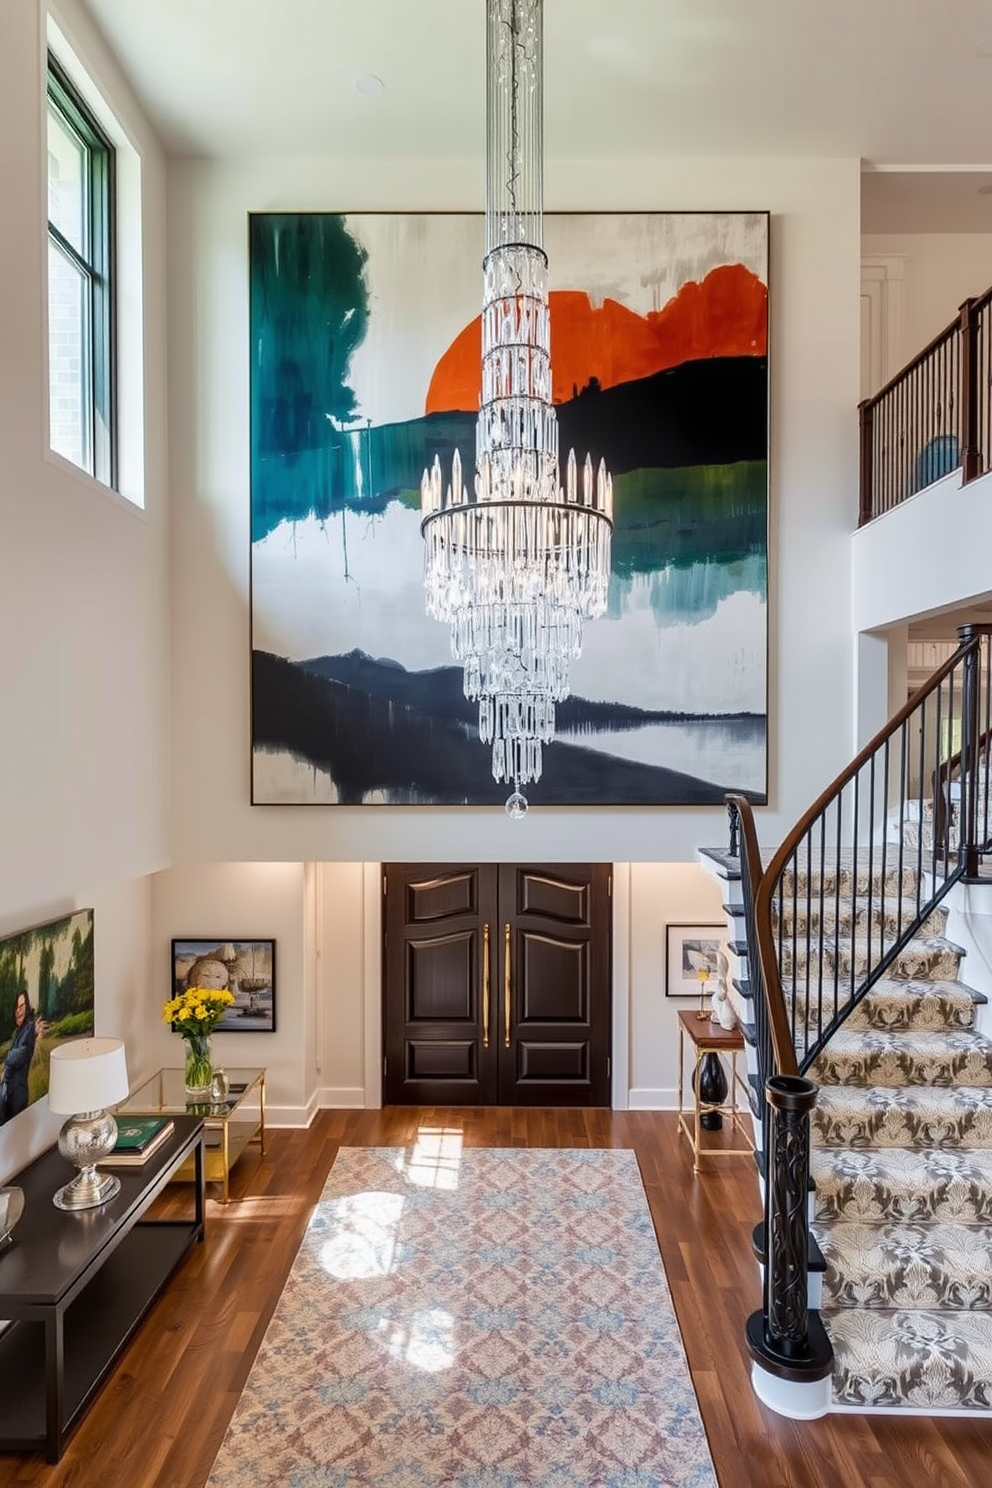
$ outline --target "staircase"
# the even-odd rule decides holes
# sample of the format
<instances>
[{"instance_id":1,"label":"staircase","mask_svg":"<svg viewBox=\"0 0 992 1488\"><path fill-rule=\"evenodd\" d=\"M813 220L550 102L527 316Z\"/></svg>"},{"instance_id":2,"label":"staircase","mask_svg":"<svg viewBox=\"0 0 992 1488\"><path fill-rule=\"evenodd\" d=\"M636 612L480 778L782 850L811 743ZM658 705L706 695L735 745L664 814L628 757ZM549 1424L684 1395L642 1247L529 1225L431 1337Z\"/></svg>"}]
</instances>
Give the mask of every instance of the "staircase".
<instances>
[{"instance_id":1,"label":"staircase","mask_svg":"<svg viewBox=\"0 0 992 1488\"><path fill-rule=\"evenodd\" d=\"M945 937L947 909L931 909L913 936L808 1067L820 1091L811 1117L811 1220L816 1272L810 1292L832 1348L829 1409L915 1409L927 1413L992 1412L992 1041L976 1029L976 1016L987 999L963 980L963 950ZM810 875L783 879L786 927L799 933L783 943L782 977L797 980L796 1019L809 1023L806 972L816 963L808 984L834 1004L833 989L864 976L870 950L917 901L917 869L870 866L864 853L835 872L815 864ZM739 895L734 894L737 861L724 853L704 850L701 857L726 883L738 973L732 993L753 1060L755 1034Z\"/></svg>"},{"instance_id":2,"label":"staircase","mask_svg":"<svg viewBox=\"0 0 992 1488\"><path fill-rule=\"evenodd\" d=\"M700 851L701 862L724 881L734 963L734 994L745 1037L764 1219L754 1236L762 1272L762 1307L747 1323L755 1389L765 1403L787 1415L810 1417L836 1410L992 1415L992 1041L980 1028L987 997L969 986L963 948L947 936L948 905L964 879L971 895L992 892L976 885L989 848L989 732L977 726L992 716L992 629L976 626L962 633L961 648L807 811L773 855L758 849L754 813L742 797L728 797L732 823L730 851Z\"/></svg>"},{"instance_id":3,"label":"staircase","mask_svg":"<svg viewBox=\"0 0 992 1488\"><path fill-rule=\"evenodd\" d=\"M896 960L888 977L878 980L808 1070L821 1091L812 1115L811 1175L815 1186L812 1232L825 1259L820 1315L833 1348L832 1398L836 1406L992 1410L992 1042L974 1029L976 1005L985 1000L960 980L962 951L944 937L946 910L937 909ZM860 922L849 944L856 972L866 964L868 913L862 899Z\"/></svg>"}]
</instances>

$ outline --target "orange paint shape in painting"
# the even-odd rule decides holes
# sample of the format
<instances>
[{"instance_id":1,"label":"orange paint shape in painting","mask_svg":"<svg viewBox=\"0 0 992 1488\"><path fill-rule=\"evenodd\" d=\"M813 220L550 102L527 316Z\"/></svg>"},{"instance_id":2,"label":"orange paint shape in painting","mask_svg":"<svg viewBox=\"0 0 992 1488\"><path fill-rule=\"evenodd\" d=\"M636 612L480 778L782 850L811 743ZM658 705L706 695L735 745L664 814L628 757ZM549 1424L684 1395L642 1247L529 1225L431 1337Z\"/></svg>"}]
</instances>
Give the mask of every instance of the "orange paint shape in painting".
<instances>
[{"instance_id":1,"label":"orange paint shape in painting","mask_svg":"<svg viewBox=\"0 0 992 1488\"><path fill-rule=\"evenodd\" d=\"M549 294L554 403L568 401L595 377L603 388L646 377L690 360L720 356L764 356L767 352L767 287L750 271L738 263L715 268L701 281L687 281L662 310L642 316L609 298L595 307L584 290L553 291ZM481 315L460 332L436 364L427 394L425 413L478 410L481 391Z\"/></svg>"}]
</instances>

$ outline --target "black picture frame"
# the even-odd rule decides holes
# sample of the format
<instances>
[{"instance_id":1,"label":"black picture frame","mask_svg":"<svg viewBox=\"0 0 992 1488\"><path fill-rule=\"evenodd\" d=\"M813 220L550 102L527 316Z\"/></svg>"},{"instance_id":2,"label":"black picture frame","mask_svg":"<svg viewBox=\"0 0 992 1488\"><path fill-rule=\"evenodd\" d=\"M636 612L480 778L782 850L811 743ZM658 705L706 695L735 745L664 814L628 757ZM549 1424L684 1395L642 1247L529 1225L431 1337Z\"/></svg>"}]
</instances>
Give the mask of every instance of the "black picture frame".
<instances>
[{"instance_id":1,"label":"black picture frame","mask_svg":"<svg viewBox=\"0 0 992 1488\"><path fill-rule=\"evenodd\" d=\"M692 998L709 997L717 986L719 971L718 957L722 951L726 955L727 933L726 923L671 923L666 926L665 996L673 998ZM705 969L707 974L701 987L700 969Z\"/></svg>"},{"instance_id":2,"label":"black picture frame","mask_svg":"<svg viewBox=\"0 0 992 1488\"><path fill-rule=\"evenodd\" d=\"M276 1031L276 940L263 938L193 937L174 937L171 942L171 996L176 996L191 986L202 985L234 992L236 1001L215 1028L214 1033L270 1033Z\"/></svg>"}]
</instances>

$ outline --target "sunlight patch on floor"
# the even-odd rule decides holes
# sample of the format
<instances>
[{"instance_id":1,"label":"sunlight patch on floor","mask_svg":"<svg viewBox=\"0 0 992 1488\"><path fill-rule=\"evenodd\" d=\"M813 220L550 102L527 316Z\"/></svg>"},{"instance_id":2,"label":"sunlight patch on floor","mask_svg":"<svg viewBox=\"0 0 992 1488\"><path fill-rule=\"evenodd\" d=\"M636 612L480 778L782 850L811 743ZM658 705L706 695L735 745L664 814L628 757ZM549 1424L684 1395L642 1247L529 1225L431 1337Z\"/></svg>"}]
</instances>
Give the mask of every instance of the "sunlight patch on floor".
<instances>
[{"instance_id":1,"label":"sunlight patch on floor","mask_svg":"<svg viewBox=\"0 0 992 1488\"><path fill-rule=\"evenodd\" d=\"M319 1258L323 1270L331 1277L342 1280L353 1280L387 1276L393 1272L398 1230L404 1206L403 1195L371 1191L340 1199L333 1207L332 1213L337 1223L337 1231L320 1247Z\"/></svg>"},{"instance_id":2,"label":"sunlight patch on floor","mask_svg":"<svg viewBox=\"0 0 992 1488\"><path fill-rule=\"evenodd\" d=\"M417 1186L447 1190L457 1190L463 1143L463 1135L460 1128L434 1127L419 1127L415 1144L406 1163L406 1175L409 1181Z\"/></svg>"},{"instance_id":3,"label":"sunlight patch on floor","mask_svg":"<svg viewBox=\"0 0 992 1488\"><path fill-rule=\"evenodd\" d=\"M428 1373L437 1373L452 1367L455 1361L454 1318L449 1312L437 1307L416 1314L404 1321L384 1317L379 1326L379 1341L383 1343L390 1358Z\"/></svg>"}]
</instances>

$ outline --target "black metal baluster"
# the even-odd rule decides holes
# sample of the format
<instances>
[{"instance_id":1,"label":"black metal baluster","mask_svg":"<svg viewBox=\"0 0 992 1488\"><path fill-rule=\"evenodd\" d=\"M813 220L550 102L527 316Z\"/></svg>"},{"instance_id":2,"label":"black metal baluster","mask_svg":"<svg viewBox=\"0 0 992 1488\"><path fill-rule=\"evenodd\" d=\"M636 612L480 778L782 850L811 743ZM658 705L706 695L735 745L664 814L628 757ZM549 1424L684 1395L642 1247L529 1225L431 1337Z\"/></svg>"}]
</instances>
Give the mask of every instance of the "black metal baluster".
<instances>
[{"instance_id":1,"label":"black metal baluster","mask_svg":"<svg viewBox=\"0 0 992 1488\"><path fill-rule=\"evenodd\" d=\"M890 784L890 740L886 738L884 746L883 777L883 823L881 845L881 890L880 913L880 952L882 959L887 954L886 913L888 855L888 819Z\"/></svg>"},{"instance_id":2,"label":"black metal baluster","mask_svg":"<svg viewBox=\"0 0 992 1488\"><path fill-rule=\"evenodd\" d=\"M924 800L923 796L925 773L926 697L921 702L919 733L920 737L919 752L919 824L917 850L915 915L919 915L922 881L923 844L924 832Z\"/></svg>"},{"instance_id":3,"label":"black metal baluster","mask_svg":"<svg viewBox=\"0 0 992 1488\"><path fill-rule=\"evenodd\" d=\"M873 753L869 763L868 871L867 882L867 955L866 974L870 976L873 964L873 909L874 889L873 878L876 820L875 789L875 757Z\"/></svg>"},{"instance_id":4,"label":"black metal baluster","mask_svg":"<svg viewBox=\"0 0 992 1488\"><path fill-rule=\"evenodd\" d=\"M936 692L936 722L934 748L935 764L931 777L935 782L943 779L943 767L945 762L949 764L951 749L944 749L943 702L944 684L940 683ZM936 812L936 802L934 801L932 809L933 813L931 821L931 881L935 883L937 859L937 836L938 826Z\"/></svg>"}]
</instances>

